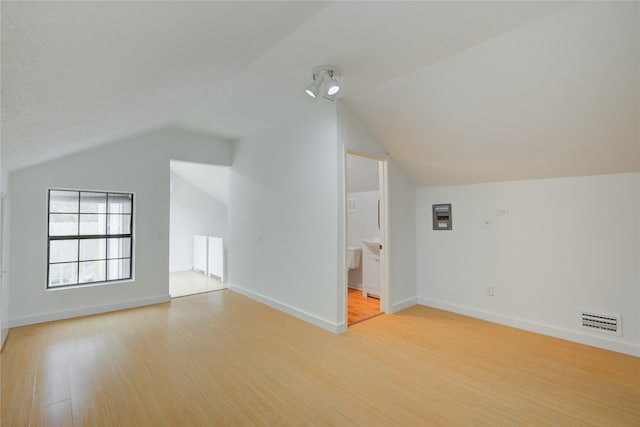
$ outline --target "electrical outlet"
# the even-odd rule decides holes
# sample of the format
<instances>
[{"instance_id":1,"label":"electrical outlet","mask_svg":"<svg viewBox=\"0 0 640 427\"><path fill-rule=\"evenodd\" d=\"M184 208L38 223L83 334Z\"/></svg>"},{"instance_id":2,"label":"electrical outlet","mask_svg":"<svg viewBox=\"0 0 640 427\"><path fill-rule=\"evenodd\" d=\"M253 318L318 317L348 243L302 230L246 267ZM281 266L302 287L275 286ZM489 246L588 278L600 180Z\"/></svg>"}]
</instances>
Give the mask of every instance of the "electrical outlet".
<instances>
[{"instance_id":1,"label":"electrical outlet","mask_svg":"<svg viewBox=\"0 0 640 427\"><path fill-rule=\"evenodd\" d=\"M430 290L433 286L433 284L432 280L428 280L428 284L427 285Z\"/></svg>"},{"instance_id":2,"label":"electrical outlet","mask_svg":"<svg viewBox=\"0 0 640 427\"><path fill-rule=\"evenodd\" d=\"M489 296L493 296L494 294L494 287L492 286L488 286L486 290L486 295Z\"/></svg>"},{"instance_id":3,"label":"electrical outlet","mask_svg":"<svg viewBox=\"0 0 640 427\"><path fill-rule=\"evenodd\" d=\"M492 227L492 223L490 218L486 217L482 219L482 225L484 229L489 229Z\"/></svg>"},{"instance_id":4,"label":"electrical outlet","mask_svg":"<svg viewBox=\"0 0 640 427\"><path fill-rule=\"evenodd\" d=\"M496 213L499 216L508 216L510 213L509 209L501 208L502 209L498 209Z\"/></svg>"}]
</instances>

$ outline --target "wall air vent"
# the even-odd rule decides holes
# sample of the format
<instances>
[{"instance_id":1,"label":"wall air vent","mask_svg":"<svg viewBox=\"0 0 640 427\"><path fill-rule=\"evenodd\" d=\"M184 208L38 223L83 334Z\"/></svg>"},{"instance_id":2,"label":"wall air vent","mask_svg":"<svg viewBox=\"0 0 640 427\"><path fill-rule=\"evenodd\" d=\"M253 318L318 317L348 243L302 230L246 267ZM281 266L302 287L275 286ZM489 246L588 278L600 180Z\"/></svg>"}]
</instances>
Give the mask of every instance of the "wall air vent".
<instances>
[{"instance_id":1,"label":"wall air vent","mask_svg":"<svg viewBox=\"0 0 640 427\"><path fill-rule=\"evenodd\" d=\"M622 335L621 326L621 315L599 314L587 312L581 312L582 326L585 328L619 336Z\"/></svg>"}]
</instances>

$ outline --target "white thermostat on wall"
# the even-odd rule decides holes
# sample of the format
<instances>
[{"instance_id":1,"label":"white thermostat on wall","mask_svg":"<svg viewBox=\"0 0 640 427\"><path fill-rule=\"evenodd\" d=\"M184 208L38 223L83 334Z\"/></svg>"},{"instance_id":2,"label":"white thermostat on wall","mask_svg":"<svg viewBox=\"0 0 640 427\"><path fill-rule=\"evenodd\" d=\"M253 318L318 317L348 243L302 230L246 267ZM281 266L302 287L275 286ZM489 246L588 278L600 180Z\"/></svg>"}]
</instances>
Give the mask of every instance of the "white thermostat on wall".
<instances>
[{"instance_id":1,"label":"white thermostat on wall","mask_svg":"<svg viewBox=\"0 0 640 427\"><path fill-rule=\"evenodd\" d=\"M432 206L433 226L433 230L452 230L452 217L451 204L434 204Z\"/></svg>"}]
</instances>

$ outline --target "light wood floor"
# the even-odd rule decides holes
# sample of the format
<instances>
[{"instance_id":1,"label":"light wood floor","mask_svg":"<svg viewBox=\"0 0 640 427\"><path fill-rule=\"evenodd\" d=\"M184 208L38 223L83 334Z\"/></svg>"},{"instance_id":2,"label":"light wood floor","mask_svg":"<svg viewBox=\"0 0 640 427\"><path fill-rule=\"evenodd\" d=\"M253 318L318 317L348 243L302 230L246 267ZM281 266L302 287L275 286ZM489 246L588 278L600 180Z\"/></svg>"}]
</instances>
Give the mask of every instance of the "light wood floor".
<instances>
[{"instance_id":1,"label":"light wood floor","mask_svg":"<svg viewBox=\"0 0 640 427\"><path fill-rule=\"evenodd\" d=\"M356 323L372 318L380 313L380 300L372 297L364 297L362 291L356 289L348 288L348 325L350 326Z\"/></svg>"},{"instance_id":2,"label":"light wood floor","mask_svg":"<svg viewBox=\"0 0 640 427\"><path fill-rule=\"evenodd\" d=\"M382 315L353 326L344 334L334 335L227 290L174 299L171 303L84 318L11 329L2 357L1 426L94 426L98 425L155 426L199 425L386 426L640 426L640 359L513 329L417 305L396 315Z\"/></svg>"},{"instance_id":3,"label":"light wood floor","mask_svg":"<svg viewBox=\"0 0 640 427\"><path fill-rule=\"evenodd\" d=\"M225 285L218 279L199 272L189 271L185 271L181 272L169 273L169 290L172 298L224 289Z\"/></svg>"}]
</instances>

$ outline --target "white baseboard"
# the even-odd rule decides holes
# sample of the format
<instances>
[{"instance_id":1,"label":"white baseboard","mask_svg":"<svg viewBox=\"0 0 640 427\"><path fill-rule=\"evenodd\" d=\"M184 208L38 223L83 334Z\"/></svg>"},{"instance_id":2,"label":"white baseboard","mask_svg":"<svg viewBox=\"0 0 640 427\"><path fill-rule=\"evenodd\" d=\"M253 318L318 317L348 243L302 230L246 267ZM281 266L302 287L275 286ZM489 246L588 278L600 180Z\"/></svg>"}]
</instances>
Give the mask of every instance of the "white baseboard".
<instances>
[{"instance_id":1,"label":"white baseboard","mask_svg":"<svg viewBox=\"0 0 640 427\"><path fill-rule=\"evenodd\" d=\"M1 351L3 347L5 342L8 335L8 328L4 329L2 329L0 336L0 351Z\"/></svg>"},{"instance_id":2,"label":"white baseboard","mask_svg":"<svg viewBox=\"0 0 640 427\"><path fill-rule=\"evenodd\" d=\"M47 322L109 312L155 304L164 303L170 301L170 294L158 296L126 301L111 304L97 305L75 309L21 317L9 319L9 323L10 327L17 327Z\"/></svg>"},{"instance_id":3,"label":"white baseboard","mask_svg":"<svg viewBox=\"0 0 640 427\"><path fill-rule=\"evenodd\" d=\"M566 329L536 322L512 317L464 306L433 299L418 297L417 302L418 304L440 309L512 327L542 334L578 343L626 354L634 356L640 357L640 345L631 342L602 337L597 337L590 334Z\"/></svg>"},{"instance_id":4,"label":"white baseboard","mask_svg":"<svg viewBox=\"0 0 640 427\"><path fill-rule=\"evenodd\" d=\"M391 313L396 313L410 307L415 305L418 304L418 299L417 297L414 297L407 299L391 305Z\"/></svg>"},{"instance_id":5,"label":"white baseboard","mask_svg":"<svg viewBox=\"0 0 640 427\"><path fill-rule=\"evenodd\" d=\"M348 284L348 288L352 289L361 290L362 290L362 284Z\"/></svg>"},{"instance_id":6,"label":"white baseboard","mask_svg":"<svg viewBox=\"0 0 640 427\"><path fill-rule=\"evenodd\" d=\"M346 331L347 327L346 323L334 323L293 307L241 287L228 283L228 289L271 307L275 309L286 313L326 330L335 333L341 333Z\"/></svg>"},{"instance_id":7,"label":"white baseboard","mask_svg":"<svg viewBox=\"0 0 640 427\"><path fill-rule=\"evenodd\" d=\"M175 268L170 268L170 273L176 273L180 272L193 271L193 267L190 265L182 265L184 266L173 267Z\"/></svg>"}]
</instances>

